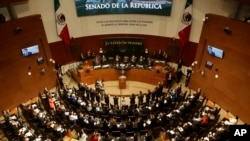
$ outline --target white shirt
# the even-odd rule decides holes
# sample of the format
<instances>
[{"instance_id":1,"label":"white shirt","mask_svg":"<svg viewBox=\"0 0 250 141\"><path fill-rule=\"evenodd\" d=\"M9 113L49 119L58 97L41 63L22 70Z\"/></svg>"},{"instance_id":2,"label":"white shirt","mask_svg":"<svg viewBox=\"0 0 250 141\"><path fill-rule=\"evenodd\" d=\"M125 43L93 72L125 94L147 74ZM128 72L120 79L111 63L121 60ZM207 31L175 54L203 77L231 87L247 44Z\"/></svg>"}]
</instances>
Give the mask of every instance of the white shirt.
<instances>
[{"instance_id":1,"label":"white shirt","mask_svg":"<svg viewBox=\"0 0 250 141\"><path fill-rule=\"evenodd\" d=\"M89 137L84 133L83 133L80 138L79 141L87 141L87 137Z\"/></svg>"}]
</instances>

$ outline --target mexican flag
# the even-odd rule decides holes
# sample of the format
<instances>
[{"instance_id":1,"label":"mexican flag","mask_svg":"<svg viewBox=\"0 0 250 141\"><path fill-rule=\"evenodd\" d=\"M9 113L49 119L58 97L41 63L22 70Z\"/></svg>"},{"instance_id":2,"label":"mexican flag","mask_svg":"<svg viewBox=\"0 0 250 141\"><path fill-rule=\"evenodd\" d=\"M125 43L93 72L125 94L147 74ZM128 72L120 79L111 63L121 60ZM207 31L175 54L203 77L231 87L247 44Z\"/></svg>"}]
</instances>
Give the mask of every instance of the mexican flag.
<instances>
[{"instance_id":1,"label":"mexican flag","mask_svg":"<svg viewBox=\"0 0 250 141\"><path fill-rule=\"evenodd\" d=\"M60 0L54 0L55 17L56 22L57 32L58 36L64 41L65 45L69 46L70 44L70 37L66 21L66 18L62 11L62 8L60 4Z\"/></svg>"},{"instance_id":2,"label":"mexican flag","mask_svg":"<svg viewBox=\"0 0 250 141\"><path fill-rule=\"evenodd\" d=\"M188 41L189 40L189 36L191 27L192 17L192 0L187 0L186 3L184 11L182 17L179 31L178 32L178 33L180 40L181 47L184 47Z\"/></svg>"}]
</instances>

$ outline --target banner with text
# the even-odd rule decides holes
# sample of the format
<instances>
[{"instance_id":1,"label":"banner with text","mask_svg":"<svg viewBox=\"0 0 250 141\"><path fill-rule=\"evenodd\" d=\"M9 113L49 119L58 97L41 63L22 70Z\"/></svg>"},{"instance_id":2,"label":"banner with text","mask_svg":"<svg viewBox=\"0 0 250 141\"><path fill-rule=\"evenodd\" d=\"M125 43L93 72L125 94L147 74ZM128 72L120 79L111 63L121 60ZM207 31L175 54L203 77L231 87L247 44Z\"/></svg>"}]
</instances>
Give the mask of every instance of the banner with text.
<instances>
[{"instance_id":1,"label":"banner with text","mask_svg":"<svg viewBox=\"0 0 250 141\"><path fill-rule=\"evenodd\" d=\"M155 15L170 16L172 7L173 0L75 0L75 3L78 17L79 16L102 15L105 14L144 14Z\"/></svg>"}]
</instances>

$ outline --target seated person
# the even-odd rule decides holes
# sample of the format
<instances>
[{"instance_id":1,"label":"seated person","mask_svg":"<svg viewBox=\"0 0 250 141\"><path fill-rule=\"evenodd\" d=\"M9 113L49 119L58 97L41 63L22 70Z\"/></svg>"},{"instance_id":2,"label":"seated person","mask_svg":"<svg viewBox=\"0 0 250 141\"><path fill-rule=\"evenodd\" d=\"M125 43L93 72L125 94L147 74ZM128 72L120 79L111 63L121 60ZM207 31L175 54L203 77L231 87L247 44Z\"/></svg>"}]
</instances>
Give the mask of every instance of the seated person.
<instances>
[{"instance_id":1,"label":"seated person","mask_svg":"<svg viewBox=\"0 0 250 141\"><path fill-rule=\"evenodd\" d=\"M94 66L98 66L101 65L101 57L98 55L97 55L94 60Z\"/></svg>"},{"instance_id":2,"label":"seated person","mask_svg":"<svg viewBox=\"0 0 250 141\"><path fill-rule=\"evenodd\" d=\"M226 125L235 125L237 122L237 118L231 117L228 119L227 119L224 121L222 122Z\"/></svg>"},{"instance_id":3,"label":"seated person","mask_svg":"<svg viewBox=\"0 0 250 141\"><path fill-rule=\"evenodd\" d=\"M135 66L136 64L136 59L138 59L134 56L136 55L132 55L131 60L130 59L131 66Z\"/></svg>"},{"instance_id":4,"label":"seated person","mask_svg":"<svg viewBox=\"0 0 250 141\"><path fill-rule=\"evenodd\" d=\"M201 125L203 126L207 126L209 123L209 119L207 115L208 114L206 114L202 116Z\"/></svg>"},{"instance_id":5,"label":"seated person","mask_svg":"<svg viewBox=\"0 0 250 141\"><path fill-rule=\"evenodd\" d=\"M48 101L50 109L55 110L56 110L55 104L53 98L50 96L48 99Z\"/></svg>"},{"instance_id":6,"label":"seated person","mask_svg":"<svg viewBox=\"0 0 250 141\"><path fill-rule=\"evenodd\" d=\"M106 56L104 55L102 55L101 60L102 65L104 65L108 63L107 60Z\"/></svg>"},{"instance_id":7,"label":"seated person","mask_svg":"<svg viewBox=\"0 0 250 141\"><path fill-rule=\"evenodd\" d=\"M128 56L124 56L123 62L126 64L129 62L129 57Z\"/></svg>"},{"instance_id":8,"label":"seated person","mask_svg":"<svg viewBox=\"0 0 250 141\"><path fill-rule=\"evenodd\" d=\"M121 56L117 55L115 57L115 64L119 64L120 62L120 57Z\"/></svg>"},{"instance_id":9,"label":"seated person","mask_svg":"<svg viewBox=\"0 0 250 141\"><path fill-rule=\"evenodd\" d=\"M143 65L144 61L144 60L143 56L140 56L138 62L139 65Z\"/></svg>"}]
</instances>

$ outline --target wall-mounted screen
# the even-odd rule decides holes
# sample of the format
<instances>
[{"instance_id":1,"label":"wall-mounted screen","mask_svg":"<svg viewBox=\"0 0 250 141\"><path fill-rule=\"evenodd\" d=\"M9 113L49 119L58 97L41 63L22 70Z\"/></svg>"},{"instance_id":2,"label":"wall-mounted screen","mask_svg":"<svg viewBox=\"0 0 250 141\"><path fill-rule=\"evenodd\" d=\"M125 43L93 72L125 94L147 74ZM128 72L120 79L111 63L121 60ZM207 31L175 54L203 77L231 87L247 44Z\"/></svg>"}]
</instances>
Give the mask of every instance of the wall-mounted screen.
<instances>
[{"instance_id":1,"label":"wall-mounted screen","mask_svg":"<svg viewBox=\"0 0 250 141\"><path fill-rule=\"evenodd\" d=\"M39 53L39 46L37 45L31 45L33 46L26 47L21 49L21 52L23 56L28 56Z\"/></svg>"},{"instance_id":2,"label":"wall-mounted screen","mask_svg":"<svg viewBox=\"0 0 250 141\"><path fill-rule=\"evenodd\" d=\"M209 54L216 57L221 58L223 58L224 54L224 51L223 50L213 46L209 45L208 46L207 51L208 49L208 54Z\"/></svg>"},{"instance_id":3,"label":"wall-mounted screen","mask_svg":"<svg viewBox=\"0 0 250 141\"><path fill-rule=\"evenodd\" d=\"M102 0L104 1L96 0L75 0L75 4L78 17L79 16L99 15L108 14L144 14L157 15L170 16L172 7L173 0L162 0L158 1L152 0Z\"/></svg>"}]
</instances>

